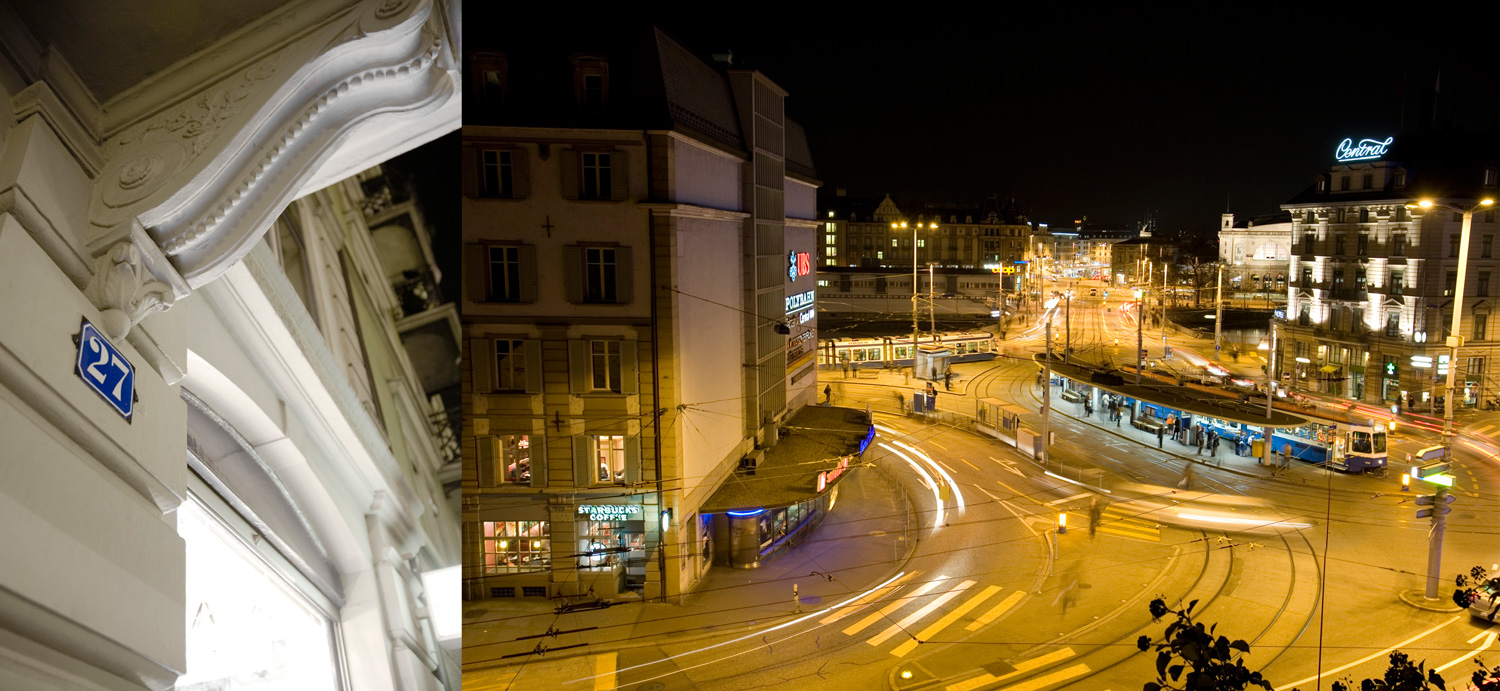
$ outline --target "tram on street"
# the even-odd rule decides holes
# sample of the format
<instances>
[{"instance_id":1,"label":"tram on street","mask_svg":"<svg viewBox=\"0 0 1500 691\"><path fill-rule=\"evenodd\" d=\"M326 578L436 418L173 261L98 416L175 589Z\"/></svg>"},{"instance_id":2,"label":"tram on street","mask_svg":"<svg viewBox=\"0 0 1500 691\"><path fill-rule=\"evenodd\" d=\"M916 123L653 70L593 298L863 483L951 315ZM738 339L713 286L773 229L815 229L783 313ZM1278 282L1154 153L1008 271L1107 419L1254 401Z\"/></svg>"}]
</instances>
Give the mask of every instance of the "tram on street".
<instances>
[{"instance_id":1,"label":"tram on street","mask_svg":"<svg viewBox=\"0 0 1500 691\"><path fill-rule=\"evenodd\" d=\"M848 339L829 339L820 341L818 351L818 365L826 367L840 367L847 362L851 368L880 368L912 365L912 342L909 336ZM938 346L950 349L949 363L992 360L997 356L998 346L994 334L982 332L941 333L936 342L927 334L922 337L919 344L924 348Z\"/></svg>"},{"instance_id":2,"label":"tram on street","mask_svg":"<svg viewBox=\"0 0 1500 691\"><path fill-rule=\"evenodd\" d=\"M1384 473L1388 459L1386 422L1369 420L1345 421L1324 417L1319 414L1299 410L1299 414L1310 419L1309 424L1298 428L1277 429L1273 436L1272 452L1280 455L1285 449L1291 458L1311 463L1323 463L1340 471Z\"/></svg>"}]
</instances>

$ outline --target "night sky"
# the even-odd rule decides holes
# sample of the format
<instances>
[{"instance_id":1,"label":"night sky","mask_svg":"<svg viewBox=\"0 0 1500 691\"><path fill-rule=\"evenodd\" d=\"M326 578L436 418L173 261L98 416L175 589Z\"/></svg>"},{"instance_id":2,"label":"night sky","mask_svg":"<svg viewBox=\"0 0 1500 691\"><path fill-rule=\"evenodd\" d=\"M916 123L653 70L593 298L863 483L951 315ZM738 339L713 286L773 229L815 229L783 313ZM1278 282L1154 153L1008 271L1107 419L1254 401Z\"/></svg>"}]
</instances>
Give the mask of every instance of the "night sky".
<instances>
[{"instance_id":1,"label":"night sky","mask_svg":"<svg viewBox=\"0 0 1500 691\"><path fill-rule=\"evenodd\" d=\"M789 92L788 115L806 127L818 171L826 186L844 185L852 196L896 195L897 200L974 202L992 193L1015 197L1033 220L1064 227L1083 217L1106 227L1127 227L1154 209L1160 228L1212 233L1226 207L1242 217L1271 213L1328 167L1339 139L1398 135L1405 130L1432 127L1434 81L1442 70L1436 123L1444 129L1495 129L1500 93L1497 3L1456 4L1435 21L1414 16L1438 8L1407 3L1379 15L1368 5L1339 4L1325 9L1257 3L1249 10L1142 11L1137 3L1105 12L1088 3L1048 3L1046 8L1002 2L986 13L951 12L941 18L863 9L840 16L777 16L777 24L757 25L749 17L659 17L656 22L689 48L704 54L733 50L736 65L760 69Z\"/></svg>"}]
</instances>

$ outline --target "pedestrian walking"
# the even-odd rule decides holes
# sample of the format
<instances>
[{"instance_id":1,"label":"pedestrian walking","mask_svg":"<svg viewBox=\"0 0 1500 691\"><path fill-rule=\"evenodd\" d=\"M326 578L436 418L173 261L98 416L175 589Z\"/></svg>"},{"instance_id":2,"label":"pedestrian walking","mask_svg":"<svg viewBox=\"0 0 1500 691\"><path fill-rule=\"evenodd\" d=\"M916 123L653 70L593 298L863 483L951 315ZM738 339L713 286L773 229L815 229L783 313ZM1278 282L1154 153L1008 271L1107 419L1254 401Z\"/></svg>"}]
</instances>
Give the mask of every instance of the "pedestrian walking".
<instances>
[{"instance_id":1,"label":"pedestrian walking","mask_svg":"<svg viewBox=\"0 0 1500 691\"><path fill-rule=\"evenodd\" d=\"M1100 522L1102 514L1102 508L1098 500L1098 495L1093 495L1090 500L1089 513L1089 534L1091 538L1095 535L1097 527Z\"/></svg>"},{"instance_id":2,"label":"pedestrian walking","mask_svg":"<svg viewBox=\"0 0 1500 691\"><path fill-rule=\"evenodd\" d=\"M1219 443L1219 436L1215 433L1210 437L1209 444L1209 449L1210 457L1212 458L1216 457L1216 453Z\"/></svg>"},{"instance_id":3,"label":"pedestrian walking","mask_svg":"<svg viewBox=\"0 0 1500 691\"><path fill-rule=\"evenodd\" d=\"M1163 427L1157 427L1156 432L1158 439L1158 443L1159 449L1163 448L1164 430L1166 429Z\"/></svg>"},{"instance_id":4,"label":"pedestrian walking","mask_svg":"<svg viewBox=\"0 0 1500 691\"><path fill-rule=\"evenodd\" d=\"M951 383L952 375L951 370L946 372L945 373L944 377L945 385L945 390L951 391Z\"/></svg>"},{"instance_id":5,"label":"pedestrian walking","mask_svg":"<svg viewBox=\"0 0 1500 691\"><path fill-rule=\"evenodd\" d=\"M1191 490L1193 486L1193 466L1191 462L1185 467L1183 476L1177 485L1180 488L1186 490Z\"/></svg>"},{"instance_id":6,"label":"pedestrian walking","mask_svg":"<svg viewBox=\"0 0 1500 691\"><path fill-rule=\"evenodd\" d=\"M1204 443L1204 439L1201 433L1197 435L1195 444L1196 446L1196 451L1194 455L1201 456L1203 449Z\"/></svg>"},{"instance_id":7,"label":"pedestrian walking","mask_svg":"<svg viewBox=\"0 0 1500 691\"><path fill-rule=\"evenodd\" d=\"M1054 605L1061 604L1064 615L1071 604L1072 605L1076 603L1080 577L1076 574L1069 574L1064 577L1058 593L1053 602Z\"/></svg>"},{"instance_id":8,"label":"pedestrian walking","mask_svg":"<svg viewBox=\"0 0 1500 691\"><path fill-rule=\"evenodd\" d=\"M793 585L794 605L793 614L800 614L802 611L800 604L799 585L794 583Z\"/></svg>"},{"instance_id":9,"label":"pedestrian walking","mask_svg":"<svg viewBox=\"0 0 1500 691\"><path fill-rule=\"evenodd\" d=\"M825 404L831 404L831 385L825 385L824 393L825 397Z\"/></svg>"},{"instance_id":10,"label":"pedestrian walking","mask_svg":"<svg viewBox=\"0 0 1500 691\"><path fill-rule=\"evenodd\" d=\"M1092 405L1088 400L1084 400L1084 413L1085 417L1090 417L1092 413Z\"/></svg>"}]
</instances>

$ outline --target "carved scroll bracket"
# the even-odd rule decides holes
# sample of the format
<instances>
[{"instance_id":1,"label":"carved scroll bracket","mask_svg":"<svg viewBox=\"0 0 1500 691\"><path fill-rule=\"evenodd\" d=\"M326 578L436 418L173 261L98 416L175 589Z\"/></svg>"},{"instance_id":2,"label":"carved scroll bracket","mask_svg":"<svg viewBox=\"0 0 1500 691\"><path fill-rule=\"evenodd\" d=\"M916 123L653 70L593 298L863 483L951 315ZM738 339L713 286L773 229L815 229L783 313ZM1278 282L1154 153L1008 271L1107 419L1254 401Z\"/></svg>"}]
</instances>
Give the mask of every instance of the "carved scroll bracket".
<instances>
[{"instance_id":1,"label":"carved scroll bracket","mask_svg":"<svg viewBox=\"0 0 1500 691\"><path fill-rule=\"evenodd\" d=\"M137 223L132 222L115 227L94 239L89 246L93 261L93 275L83 294L101 311L102 322L100 326L110 338L119 341L128 336L132 328L148 315L167 309L179 299L189 295L189 286L142 227Z\"/></svg>"}]
</instances>

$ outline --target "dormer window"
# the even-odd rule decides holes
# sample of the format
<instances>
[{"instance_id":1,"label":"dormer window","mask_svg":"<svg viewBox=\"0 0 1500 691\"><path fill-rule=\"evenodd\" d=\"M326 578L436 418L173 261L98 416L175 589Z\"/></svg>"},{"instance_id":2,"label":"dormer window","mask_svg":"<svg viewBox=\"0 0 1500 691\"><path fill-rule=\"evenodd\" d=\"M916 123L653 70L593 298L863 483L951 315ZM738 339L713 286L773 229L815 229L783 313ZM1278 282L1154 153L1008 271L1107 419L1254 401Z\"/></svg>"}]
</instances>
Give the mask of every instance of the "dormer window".
<instances>
[{"instance_id":1,"label":"dormer window","mask_svg":"<svg viewBox=\"0 0 1500 691\"><path fill-rule=\"evenodd\" d=\"M1396 170L1394 177L1394 183L1396 188L1403 188L1406 183L1406 171L1402 170Z\"/></svg>"},{"instance_id":2,"label":"dormer window","mask_svg":"<svg viewBox=\"0 0 1500 691\"><path fill-rule=\"evenodd\" d=\"M575 96L580 109L586 112L602 112L608 103L609 95L608 63L599 55L575 55L573 59Z\"/></svg>"},{"instance_id":3,"label":"dormer window","mask_svg":"<svg viewBox=\"0 0 1500 691\"><path fill-rule=\"evenodd\" d=\"M470 58L472 81L471 85L472 93L483 107L497 109L503 107L508 89L508 65L506 57L503 53L482 52L473 54Z\"/></svg>"},{"instance_id":4,"label":"dormer window","mask_svg":"<svg viewBox=\"0 0 1500 691\"><path fill-rule=\"evenodd\" d=\"M1319 177L1316 181L1316 190L1319 192L1323 192L1327 191L1327 179Z\"/></svg>"},{"instance_id":5,"label":"dormer window","mask_svg":"<svg viewBox=\"0 0 1500 691\"><path fill-rule=\"evenodd\" d=\"M1496 169L1492 168L1487 168L1484 172L1484 186L1496 186L1497 173Z\"/></svg>"}]
</instances>

